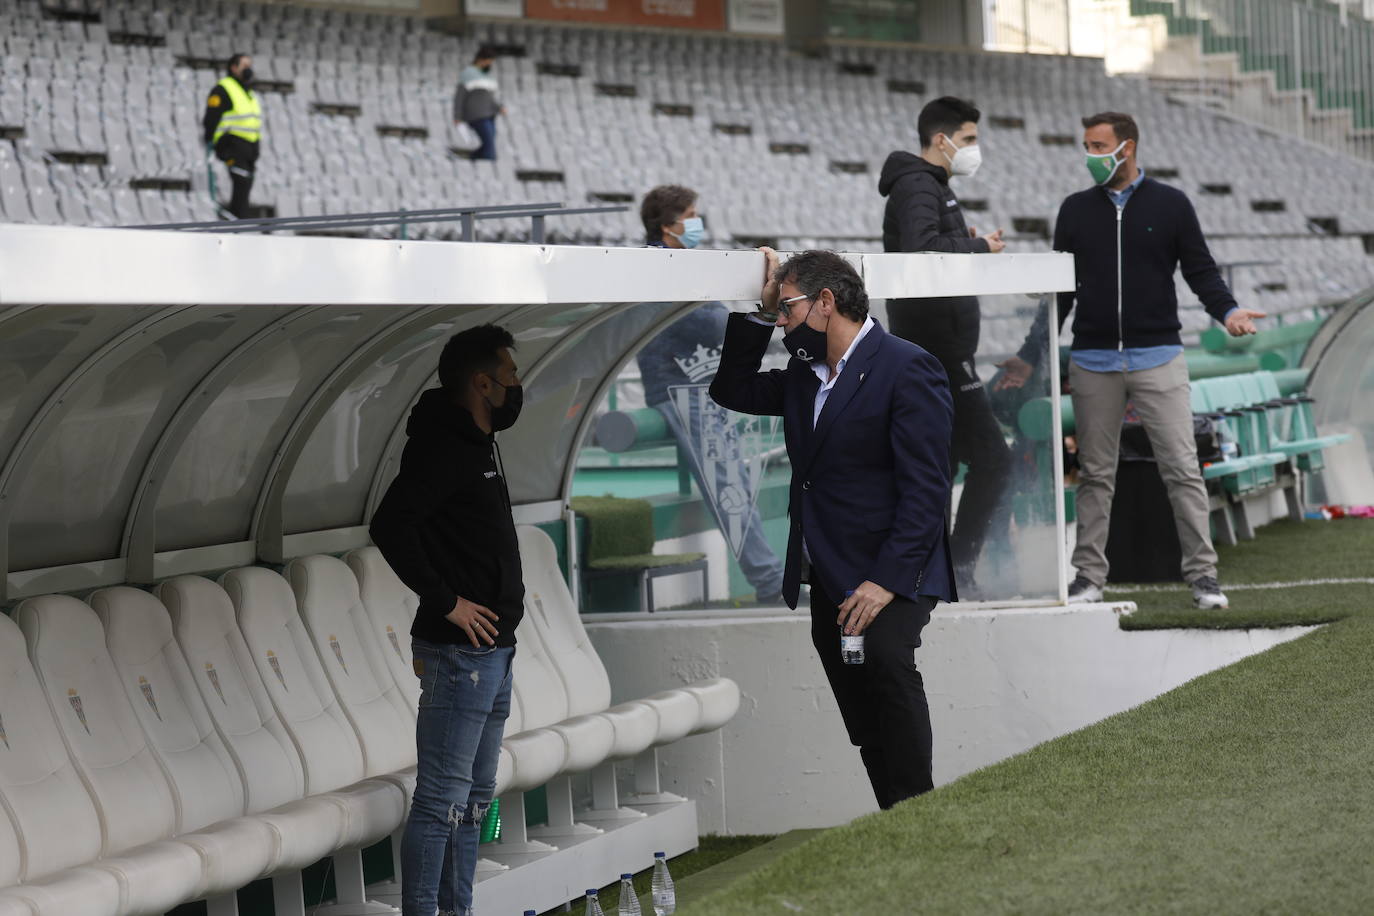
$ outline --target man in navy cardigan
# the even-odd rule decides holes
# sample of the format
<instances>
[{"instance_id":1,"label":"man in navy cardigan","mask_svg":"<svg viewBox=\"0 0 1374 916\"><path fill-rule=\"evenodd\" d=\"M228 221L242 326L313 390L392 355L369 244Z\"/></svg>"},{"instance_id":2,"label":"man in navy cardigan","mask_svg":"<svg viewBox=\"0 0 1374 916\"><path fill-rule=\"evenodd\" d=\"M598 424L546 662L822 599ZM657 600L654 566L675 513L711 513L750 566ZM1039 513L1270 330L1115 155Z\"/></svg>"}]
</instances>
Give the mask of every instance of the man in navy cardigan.
<instances>
[{"instance_id":1,"label":"man in navy cardigan","mask_svg":"<svg viewBox=\"0 0 1374 916\"><path fill-rule=\"evenodd\" d=\"M1198 462L1174 278L1178 268L1209 314L1235 336L1255 333L1254 321L1265 313L1239 308L1211 255L1192 204L1182 191L1147 177L1136 161L1139 129L1128 114L1106 112L1082 119L1087 166L1097 186L1071 195L1061 204L1052 248L1075 255L1076 290L1058 295L1059 326L1076 304L1070 371L1080 471L1076 500L1077 540L1072 562L1077 572L1068 592L1069 603L1100 602L1109 571L1106 550L1122 422L1128 399L1141 417L1171 502L1182 553L1182 574L1199 609L1226 608L1228 601L1217 580L1217 556L1210 538L1208 498ZM1003 388L1023 383L1044 343L1029 340L1018 356L1001 365L1008 371Z\"/></svg>"},{"instance_id":2,"label":"man in navy cardigan","mask_svg":"<svg viewBox=\"0 0 1374 916\"><path fill-rule=\"evenodd\" d=\"M888 334L868 315L868 299L861 277L847 261L832 252L804 251L778 269L776 253L764 248L768 269L759 313L730 315L719 365L709 393L718 404L746 414L781 416L792 470L789 538L783 587L784 600L795 609L801 583L809 583L813 639L853 744L858 746L880 807L885 808L932 788L930 722L923 681L913 656L937 600L957 601L946 526L951 486L949 461L953 412L947 377L939 361L918 346ZM793 356L785 369L759 371L775 327L785 327L784 344ZM845 665L838 648L842 632L865 635L865 662Z\"/></svg>"}]
</instances>

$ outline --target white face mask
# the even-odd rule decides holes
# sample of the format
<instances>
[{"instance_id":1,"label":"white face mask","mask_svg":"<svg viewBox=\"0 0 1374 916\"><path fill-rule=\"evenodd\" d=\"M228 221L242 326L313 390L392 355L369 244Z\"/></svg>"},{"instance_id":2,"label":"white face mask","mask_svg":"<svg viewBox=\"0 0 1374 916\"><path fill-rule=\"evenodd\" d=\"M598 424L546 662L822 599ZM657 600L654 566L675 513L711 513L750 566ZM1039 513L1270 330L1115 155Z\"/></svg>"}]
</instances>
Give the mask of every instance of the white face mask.
<instances>
[{"instance_id":1,"label":"white face mask","mask_svg":"<svg viewBox=\"0 0 1374 916\"><path fill-rule=\"evenodd\" d=\"M978 171L982 161L981 148L976 144L957 148L953 157L944 154L949 164L952 176L971 177Z\"/></svg>"}]
</instances>

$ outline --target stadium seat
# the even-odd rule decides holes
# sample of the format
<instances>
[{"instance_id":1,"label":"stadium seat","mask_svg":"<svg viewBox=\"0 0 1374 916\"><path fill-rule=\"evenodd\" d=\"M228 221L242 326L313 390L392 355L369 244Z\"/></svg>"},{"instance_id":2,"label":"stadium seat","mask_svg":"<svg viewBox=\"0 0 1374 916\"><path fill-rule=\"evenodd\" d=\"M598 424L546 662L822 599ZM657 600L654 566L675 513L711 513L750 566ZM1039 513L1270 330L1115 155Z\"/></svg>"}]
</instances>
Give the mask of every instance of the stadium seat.
<instances>
[{"instance_id":1,"label":"stadium seat","mask_svg":"<svg viewBox=\"0 0 1374 916\"><path fill-rule=\"evenodd\" d=\"M242 636L276 715L300 754L306 791L310 795L327 793L345 807L345 821L340 846L352 851L345 857L335 856L340 886L340 901L362 899L361 864L357 849L393 833L403 821L407 795L396 781L366 779L365 760L358 736L333 691L308 633L299 616L291 587L281 575L263 568L249 567L225 572L220 581L233 604Z\"/></svg>"},{"instance_id":2,"label":"stadium seat","mask_svg":"<svg viewBox=\"0 0 1374 916\"><path fill-rule=\"evenodd\" d=\"M380 647L386 666L412 713L417 706L420 693L419 679L415 676L410 651L410 629L418 604L418 598L397 578L375 545L348 552L345 561L355 576L363 605L367 612L367 620Z\"/></svg>"},{"instance_id":3,"label":"stadium seat","mask_svg":"<svg viewBox=\"0 0 1374 916\"><path fill-rule=\"evenodd\" d=\"M525 577L530 614L568 695L570 715L604 711L610 706L611 688L607 672L585 632L580 615L560 571L555 546L547 534L529 525L517 528ZM728 679L717 679L667 691L639 701L653 706L660 719L655 744L666 744L690 734L718 729L737 713L739 700L738 686Z\"/></svg>"},{"instance_id":4,"label":"stadium seat","mask_svg":"<svg viewBox=\"0 0 1374 916\"><path fill-rule=\"evenodd\" d=\"M160 912L202 895L210 877L205 863L194 846L167 840L180 831L181 812L165 774L147 740L106 647L100 620L86 604L67 596L47 596L25 600L15 613L29 645L29 655L77 769L95 801L102 829L102 855L98 867L110 871L118 881L118 913Z\"/></svg>"},{"instance_id":5,"label":"stadium seat","mask_svg":"<svg viewBox=\"0 0 1374 916\"><path fill-rule=\"evenodd\" d=\"M414 715L387 667L382 647L376 640L373 624L364 608L353 573L342 560L327 556L309 556L290 561L284 572L293 589L300 614L336 696L355 731L363 753L365 775L388 776L408 769L413 791L414 745Z\"/></svg>"},{"instance_id":6,"label":"stadium seat","mask_svg":"<svg viewBox=\"0 0 1374 916\"><path fill-rule=\"evenodd\" d=\"M115 873L85 865L101 855L102 831L99 814L69 755L26 650L25 637L13 620L0 613L0 727L6 751L0 755L0 914L11 916L44 916L68 913L83 916L112 916L117 912L120 888Z\"/></svg>"}]
</instances>

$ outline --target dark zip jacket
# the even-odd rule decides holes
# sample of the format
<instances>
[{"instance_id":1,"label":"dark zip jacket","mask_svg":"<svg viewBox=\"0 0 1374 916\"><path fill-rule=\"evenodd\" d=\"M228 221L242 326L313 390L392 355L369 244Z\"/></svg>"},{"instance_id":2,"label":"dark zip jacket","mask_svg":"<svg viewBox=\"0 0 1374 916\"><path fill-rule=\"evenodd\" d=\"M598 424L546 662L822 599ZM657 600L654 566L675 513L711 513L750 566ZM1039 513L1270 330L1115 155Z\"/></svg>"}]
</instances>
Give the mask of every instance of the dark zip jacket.
<instances>
[{"instance_id":1,"label":"dark zip jacket","mask_svg":"<svg viewBox=\"0 0 1374 916\"><path fill-rule=\"evenodd\" d=\"M1058 318L1060 326L1076 304L1072 349L1122 349L1182 344L1173 273L1181 267L1184 278L1211 316L1221 323L1236 303L1212 257L1191 202L1182 191L1146 176L1120 212L1102 186L1071 194L1061 206L1055 227L1053 249L1075 255L1076 291L1058 294Z\"/></svg>"},{"instance_id":2,"label":"dark zip jacket","mask_svg":"<svg viewBox=\"0 0 1374 916\"><path fill-rule=\"evenodd\" d=\"M370 536L397 575L421 600L410 634L430 642L472 645L463 629L445 619L459 596L489 608L499 615L497 646L514 646L516 628L522 618L524 589L520 556L507 485L497 461L494 437L479 430L469 410L456 404L444 389L424 391L410 415L400 469L371 521Z\"/></svg>"},{"instance_id":3,"label":"dark zip jacket","mask_svg":"<svg viewBox=\"0 0 1374 916\"><path fill-rule=\"evenodd\" d=\"M878 191L887 198L883 226L884 252L988 253L987 240L971 237L945 170L909 152L891 152L882 169ZM965 362L971 363L978 347L980 327L979 302L974 296L961 297L893 300L888 304L891 331L917 344L938 358L954 381L956 373L962 380Z\"/></svg>"}]
</instances>

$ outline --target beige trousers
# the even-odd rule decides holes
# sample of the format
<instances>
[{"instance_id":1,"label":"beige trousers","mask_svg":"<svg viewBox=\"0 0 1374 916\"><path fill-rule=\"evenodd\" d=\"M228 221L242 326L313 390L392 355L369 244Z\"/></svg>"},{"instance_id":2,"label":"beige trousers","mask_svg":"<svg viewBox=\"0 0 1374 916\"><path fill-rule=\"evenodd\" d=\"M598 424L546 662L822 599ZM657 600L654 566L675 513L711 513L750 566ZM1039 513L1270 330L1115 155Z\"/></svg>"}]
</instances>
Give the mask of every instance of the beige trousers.
<instances>
[{"instance_id":1,"label":"beige trousers","mask_svg":"<svg viewBox=\"0 0 1374 916\"><path fill-rule=\"evenodd\" d=\"M1208 497L1198 464L1191 407L1188 371L1183 354L1162 366L1142 371L1101 373L1084 370L1071 360L1070 375L1080 470L1076 499L1077 541L1072 560L1078 574L1100 588L1106 583L1109 570L1106 549L1117 466L1121 429L1127 400L1132 401L1148 435L1173 511L1181 548L1183 579L1190 583L1202 576L1215 577L1217 556L1210 538Z\"/></svg>"}]
</instances>

